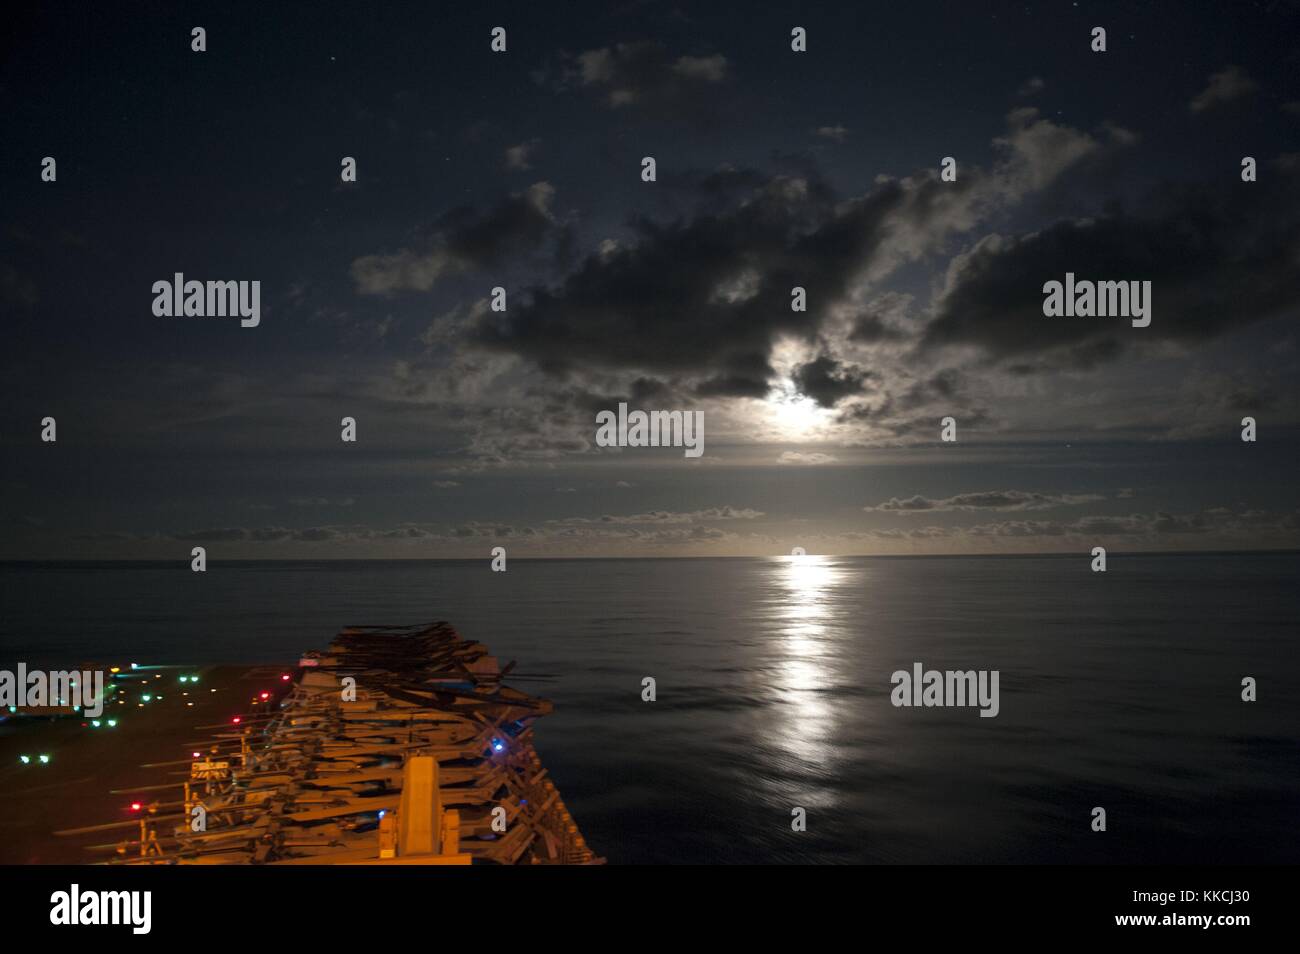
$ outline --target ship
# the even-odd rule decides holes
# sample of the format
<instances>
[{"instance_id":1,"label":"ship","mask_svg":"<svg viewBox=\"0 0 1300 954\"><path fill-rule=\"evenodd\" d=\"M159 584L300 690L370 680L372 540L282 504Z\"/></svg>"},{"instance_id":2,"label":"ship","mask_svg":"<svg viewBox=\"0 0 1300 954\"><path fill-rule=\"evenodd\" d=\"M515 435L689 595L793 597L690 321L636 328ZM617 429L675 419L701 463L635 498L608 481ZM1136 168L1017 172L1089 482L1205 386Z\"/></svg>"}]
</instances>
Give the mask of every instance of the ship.
<instances>
[{"instance_id":1,"label":"ship","mask_svg":"<svg viewBox=\"0 0 1300 954\"><path fill-rule=\"evenodd\" d=\"M502 666L483 644L465 639L447 621L414 626L352 626L340 631L327 650L305 653L274 697L264 692L260 708L208 729L212 734L183 761L151 763L157 767L189 764L185 781L142 787L179 793L170 801L134 802L137 819L57 832L63 836L124 829L132 836L116 843L109 864L406 865L531 865L604 863L587 844L533 745L535 720L553 711L552 703L505 684L514 663Z\"/></svg>"}]
</instances>

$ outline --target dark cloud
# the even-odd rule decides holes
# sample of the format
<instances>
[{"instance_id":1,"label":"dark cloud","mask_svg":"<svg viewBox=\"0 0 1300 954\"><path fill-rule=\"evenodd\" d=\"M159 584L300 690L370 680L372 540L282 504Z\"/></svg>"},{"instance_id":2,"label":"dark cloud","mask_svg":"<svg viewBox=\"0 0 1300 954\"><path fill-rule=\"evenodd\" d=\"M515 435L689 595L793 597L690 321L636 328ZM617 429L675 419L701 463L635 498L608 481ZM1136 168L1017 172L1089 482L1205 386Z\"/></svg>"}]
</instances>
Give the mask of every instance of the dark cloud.
<instances>
[{"instance_id":1,"label":"dark cloud","mask_svg":"<svg viewBox=\"0 0 1300 954\"><path fill-rule=\"evenodd\" d=\"M1061 222L1017 240L989 235L956 262L921 342L924 349L956 344L977 345L991 358L1024 373L1065 367L1089 368L1117 357L1130 345L1162 339L1189 342L1212 338L1248 323L1283 314L1300 300L1300 190L1295 176L1280 176L1267 181L1212 187L1182 187L1166 192L1140 211L1114 210L1100 218ZM1132 328L1124 318L1047 318L1042 311L1044 282L1063 279L1068 270L1078 279L1152 281L1152 319L1149 328Z\"/></svg>"},{"instance_id":2,"label":"dark cloud","mask_svg":"<svg viewBox=\"0 0 1300 954\"><path fill-rule=\"evenodd\" d=\"M537 531L530 527L517 527L507 524L472 521L466 524L453 528L452 535L459 538L473 538L477 537L494 538L529 537L535 535Z\"/></svg>"},{"instance_id":3,"label":"dark cloud","mask_svg":"<svg viewBox=\"0 0 1300 954\"><path fill-rule=\"evenodd\" d=\"M700 397L765 398L771 390L767 379L770 369L765 368L761 376L749 377L739 374L713 376L699 383L694 389L694 393Z\"/></svg>"},{"instance_id":4,"label":"dark cloud","mask_svg":"<svg viewBox=\"0 0 1300 954\"><path fill-rule=\"evenodd\" d=\"M941 417L954 414L963 429L987 424L992 420L987 409L967 394L965 376L957 368L945 368L918 378L899 377L881 380L881 392L865 399L849 401L839 407L837 413L839 420L846 423L866 424L895 437L935 437Z\"/></svg>"},{"instance_id":5,"label":"dark cloud","mask_svg":"<svg viewBox=\"0 0 1300 954\"><path fill-rule=\"evenodd\" d=\"M821 452L784 451L776 462L782 465L807 466L817 466L826 465L838 462L838 458L832 455Z\"/></svg>"},{"instance_id":6,"label":"dark cloud","mask_svg":"<svg viewBox=\"0 0 1300 954\"><path fill-rule=\"evenodd\" d=\"M723 213L665 225L642 219L633 224L639 240L589 257L557 289L535 288L529 301L503 315L485 315L476 330L479 344L524 355L550 374L562 375L579 366L653 371L661 375L687 375L700 379L702 393L761 394L772 371L767 359L774 336L784 332L811 338L822 315L823 302L802 313L790 310L790 289L806 283L823 295L842 295L850 263L862 260L863 244L879 241L867 223L836 228L845 245L835 248L808 225L826 214L830 197L821 183L775 178L750 194L750 200Z\"/></svg>"},{"instance_id":7,"label":"dark cloud","mask_svg":"<svg viewBox=\"0 0 1300 954\"><path fill-rule=\"evenodd\" d=\"M701 395L762 396L774 374L768 358L777 337L788 334L812 342L833 305L846 299L853 283L878 261L887 242L890 256L915 254L930 242L922 234L947 231L952 201L960 202L961 190L947 189L934 175L911 180L881 182L864 196L838 203L821 180L775 175L723 211L702 213L690 220L661 224L642 219L634 223L637 241L592 254L556 288L535 288L526 303L504 315L482 315L475 330L478 344L524 356L550 374L562 376L579 367L638 370L693 379ZM791 289L807 288L808 311L791 310Z\"/></svg>"},{"instance_id":8,"label":"dark cloud","mask_svg":"<svg viewBox=\"0 0 1300 954\"><path fill-rule=\"evenodd\" d=\"M874 312L861 314L855 319L849 335L849 341L867 344L886 342L894 342L906 340L908 336L902 329L890 324L879 314Z\"/></svg>"},{"instance_id":9,"label":"dark cloud","mask_svg":"<svg viewBox=\"0 0 1300 954\"><path fill-rule=\"evenodd\" d=\"M428 530L411 524L391 529L351 526L319 526L300 528L288 528L276 526L214 528L173 534L168 538L181 542L212 543L219 542L240 542L263 543L296 542L304 543L347 542L425 538L435 536Z\"/></svg>"},{"instance_id":10,"label":"dark cloud","mask_svg":"<svg viewBox=\"0 0 1300 954\"><path fill-rule=\"evenodd\" d=\"M516 354L555 378L596 371L640 372L705 397L762 397L775 378L770 359L775 341L787 336L815 344L824 325L850 305L864 282L879 281L901 266L940 248L950 235L970 229L983 216L1041 188L1101 147L1088 135L1041 118L1035 109L1020 109L1008 116L1006 133L993 142L1000 159L988 170L968 166L956 182L943 182L932 168L903 179L880 177L866 193L842 200L816 172L767 175L731 168L679 180L672 188L695 197L694 213L666 223L640 217L630 223L631 238L603 243L557 285L533 288L509 313L478 315L470 338L482 347ZM858 340L891 338L899 332L885 317L899 312L907 296L885 293L856 322ZM794 287L807 289L807 311L792 311L791 294ZM837 375L826 381L810 380L829 401Z\"/></svg>"},{"instance_id":11,"label":"dark cloud","mask_svg":"<svg viewBox=\"0 0 1300 954\"><path fill-rule=\"evenodd\" d=\"M1207 87L1195 96L1189 103L1189 110L1199 113L1244 97L1258 89L1258 84L1241 68L1234 65L1210 75Z\"/></svg>"},{"instance_id":12,"label":"dark cloud","mask_svg":"<svg viewBox=\"0 0 1300 954\"><path fill-rule=\"evenodd\" d=\"M597 519L587 518L573 518L556 522L575 525L597 523L619 525L654 524L687 524L735 520L751 520L765 516L763 512L750 508L739 508L725 505L688 512L679 512L658 510L626 515L604 515Z\"/></svg>"},{"instance_id":13,"label":"dark cloud","mask_svg":"<svg viewBox=\"0 0 1300 954\"><path fill-rule=\"evenodd\" d=\"M351 266L351 274L359 291L365 294L387 294L399 291L427 291L444 278L501 262L512 256L526 255L540 249L549 238L558 241L565 231L550 212L555 189L548 182L537 182L523 192L512 195L483 214L463 206L439 217L428 237L396 252L366 255L355 260Z\"/></svg>"},{"instance_id":14,"label":"dark cloud","mask_svg":"<svg viewBox=\"0 0 1300 954\"><path fill-rule=\"evenodd\" d=\"M506 147L504 154L504 164L506 169L512 171L525 171L531 169L533 157L540 143L539 139L535 138L530 140Z\"/></svg>"},{"instance_id":15,"label":"dark cloud","mask_svg":"<svg viewBox=\"0 0 1300 954\"><path fill-rule=\"evenodd\" d=\"M901 499L896 497L875 506L865 506L863 510L907 514L927 512L994 510L1018 511L1051 509L1059 507L1081 505L1105 499L1099 494L1048 494L1015 490L961 493L947 498L935 499L918 495Z\"/></svg>"},{"instance_id":16,"label":"dark cloud","mask_svg":"<svg viewBox=\"0 0 1300 954\"><path fill-rule=\"evenodd\" d=\"M1194 537L1230 541L1266 534L1274 544L1296 543L1295 531L1300 528L1300 512L1243 511L1235 512L1225 508L1211 508L1204 510L1179 514L1162 511L1116 515L1085 516L1072 521L1038 520L1011 520L968 526L936 526L905 528L882 528L863 531L864 535L886 539L932 540L941 538L960 539L1071 537L1094 541L1104 538L1123 538L1128 546L1164 538ZM1208 541L1198 539L1197 546L1205 546Z\"/></svg>"},{"instance_id":17,"label":"dark cloud","mask_svg":"<svg viewBox=\"0 0 1300 954\"><path fill-rule=\"evenodd\" d=\"M1254 413L1267 410L1277 406L1279 402L1279 393L1267 380L1224 374L1191 374L1183 380L1186 387L1194 392L1198 404L1216 414L1225 411L1231 413Z\"/></svg>"},{"instance_id":18,"label":"dark cloud","mask_svg":"<svg viewBox=\"0 0 1300 954\"><path fill-rule=\"evenodd\" d=\"M1030 97L1036 95L1044 90L1046 86L1045 80L1038 76L1033 76L1026 81L1017 91L1017 96L1024 98Z\"/></svg>"},{"instance_id":19,"label":"dark cloud","mask_svg":"<svg viewBox=\"0 0 1300 954\"><path fill-rule=\"evenodd\" d=\"M622 43L590 50L574 55L564 54L535 74L537 81L558 91L577 89L592 94L605 106L614 110L635 112L653 117L698 119L718 115L715 90L730 78L730 64L723 54L675 53L659 42L646 40Z\"/></svg>"},{"instance_id":20,"label":"dark cloud","mask_svg":"<svg viewBox=\"0 0 1300 954\"><path fill-rule=\"evenodd\" d=\"M874 375L870 372L845 366L824 353L812 361L797 367L791 374L791 379L799 392L811 398L822 407L832 407L845 398L859 394L868 380Z\"/></svg>"},{"instance_id":21,"label":"dark cloud","mask_svg":"<svg viewBox=\"0 0 1300 954\"><path fill-rule=\"evenodd\" d=\"M186 542L226 542L250 539L250 532L243 528L210 528L175 535L176 540Z\"/></svg>"}]
</instances>

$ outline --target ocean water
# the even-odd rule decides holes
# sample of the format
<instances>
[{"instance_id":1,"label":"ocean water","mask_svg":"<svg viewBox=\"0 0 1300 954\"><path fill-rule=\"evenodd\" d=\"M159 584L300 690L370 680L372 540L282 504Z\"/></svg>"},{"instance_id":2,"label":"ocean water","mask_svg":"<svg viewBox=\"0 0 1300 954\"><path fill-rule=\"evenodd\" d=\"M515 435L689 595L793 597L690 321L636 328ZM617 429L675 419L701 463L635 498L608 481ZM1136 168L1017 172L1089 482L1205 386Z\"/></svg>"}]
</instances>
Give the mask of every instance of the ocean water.
<instances>
[{"instance_id":1,"label":"ocean water","mask_svg":"<svg viewBox=\"0 0 1300 954\"><path fill-rule=\"evenodd\" d=\"M0 564L0 667L121 658L147 663L287 662L304 649L323 648L342 625L447 620L502 658L518 660L512 683L555 702L556 712L537 723L537 748L589 842L612 863L1231 863L1300 861L1300 651L1300 554L1112 555L1107 574L1090 573L1087 557L864 558L511 561L505 574L482 561L210 563L207 574L192 574L186 564ZM896 708L890 703L891 673L918 663L932 669L998 669L1001 713L981 719L976 708ZM1248 674L1258 680L1258 702L1242 702L1240 682ZM1093 806L1107 809L1107 831L1090 830ZM645 676L657 681L657 702L640 698ZM807 831L790 829L795 806L807 811Z\"/></svg>"}]
</instances>

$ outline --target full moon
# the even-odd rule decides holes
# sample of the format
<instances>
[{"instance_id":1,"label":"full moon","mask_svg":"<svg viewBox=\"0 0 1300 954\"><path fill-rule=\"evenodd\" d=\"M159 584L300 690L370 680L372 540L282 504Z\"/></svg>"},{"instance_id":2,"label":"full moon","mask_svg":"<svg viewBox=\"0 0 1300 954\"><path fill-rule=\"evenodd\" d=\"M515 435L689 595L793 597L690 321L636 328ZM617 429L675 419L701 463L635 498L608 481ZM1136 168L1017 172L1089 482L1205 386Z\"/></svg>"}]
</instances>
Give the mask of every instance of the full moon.
<instances>
[{"instance_id":1,"label":"full moon","mask_svg":"<svg viewBox=\"0 0 1300 954\"><path fill-rule=\"evenodd\" d=\"M782 394L768 400L768 408L771 420L776 429L785 437L794 438L806 437L822 428L829 420L829 413L806 396L795 394Z\"/></svg>"}]
</instances>

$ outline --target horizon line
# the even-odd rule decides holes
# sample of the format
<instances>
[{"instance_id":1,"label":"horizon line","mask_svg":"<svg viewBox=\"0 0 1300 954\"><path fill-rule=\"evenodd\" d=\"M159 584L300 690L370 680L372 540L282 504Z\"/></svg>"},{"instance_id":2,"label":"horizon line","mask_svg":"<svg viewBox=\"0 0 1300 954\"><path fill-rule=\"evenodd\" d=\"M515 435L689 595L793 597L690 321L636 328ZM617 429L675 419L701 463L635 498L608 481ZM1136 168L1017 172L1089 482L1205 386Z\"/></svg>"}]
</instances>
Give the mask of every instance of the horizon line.
<instances>
[{"instance_id":1,"label":"horizon line","mask_svg":"<svg viewBox=\"0 0 1300 954\"><path fill-rule=\"evenodd\" d=\"M1084 551L885 554L805 553L804 557L851 559L937 559L988 558L1027 559L1047 557L1057 558L1090 556ZM236 558L209 559L209 563L344 563L368 562L385 563L458 562L469 563L480 562L491 557L320 557ZM757 560L788 559L795 554L782 553L759 555L623 555L511 556L511 562L542 562L612 560ZM1107 556L1236 556L1300 554L1300 547L1276 548L1181 550L1107 550ZM60 558L0 558L0 565L65 564L121 564L188 565L190 559L138 558Z\"/></svg>"}]
</instances>

